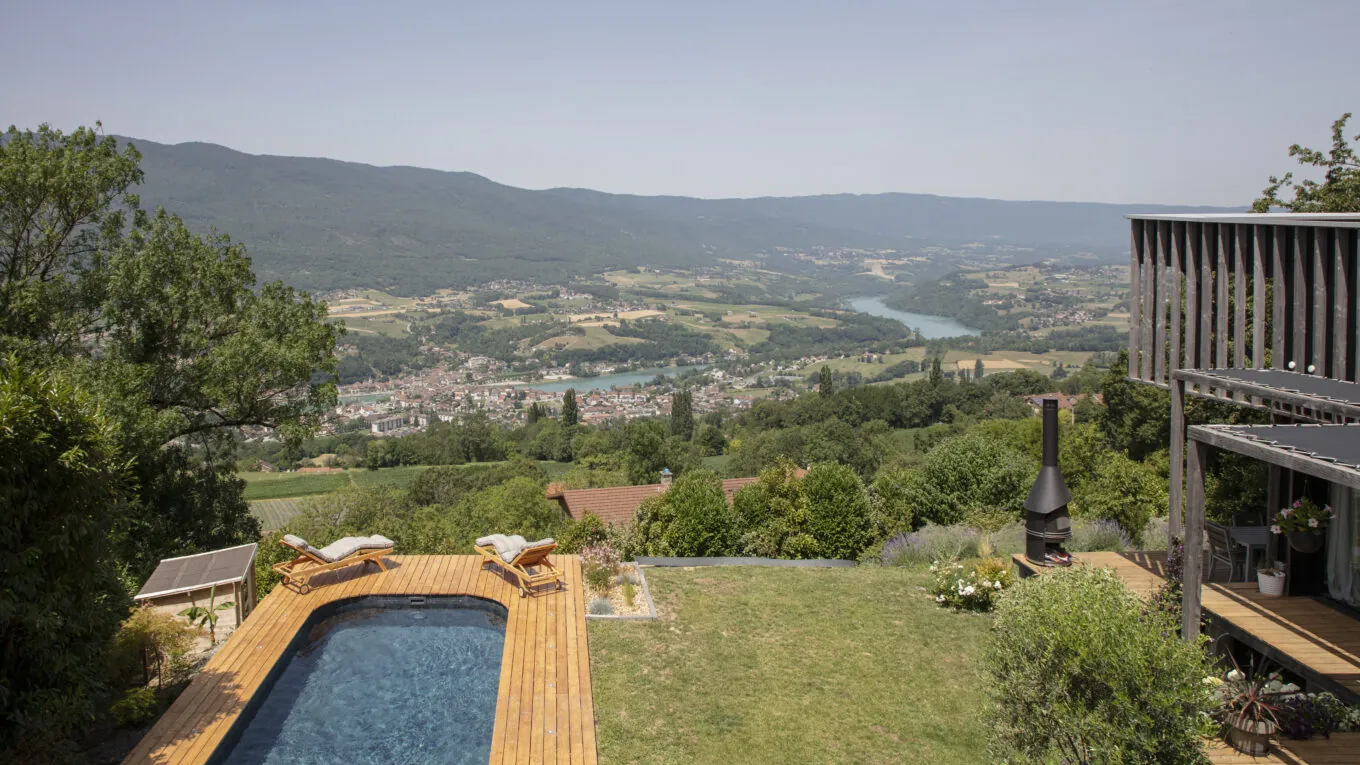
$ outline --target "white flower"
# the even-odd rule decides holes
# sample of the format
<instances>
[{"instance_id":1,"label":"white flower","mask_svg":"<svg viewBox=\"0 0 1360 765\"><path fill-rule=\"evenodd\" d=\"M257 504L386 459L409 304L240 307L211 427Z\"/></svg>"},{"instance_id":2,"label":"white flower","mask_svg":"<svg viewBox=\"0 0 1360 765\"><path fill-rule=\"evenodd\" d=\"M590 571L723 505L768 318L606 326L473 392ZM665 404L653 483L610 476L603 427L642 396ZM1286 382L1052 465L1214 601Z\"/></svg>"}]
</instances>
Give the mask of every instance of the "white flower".
<instances>
[{"instance_id":1,"label":"white flower","mask_svg":"<svg viewBox=\"0 0 1360 765\"><path fill-rule=\"evenodd\" d=\"M992 582L988 582L990 581L984 579L980 582L980 586L984 588L990 587Z\"/></svg>"},{"instance_id":2,"label":"white flower","mask_svg":"<svg viewBox=\"0 0 1360 765\"><path fill-rule=\"evenodd\" d=\"M1282 528L1278 525L1272 525L1270 528L1271 533L1278 535L1282 533Z\"/></svg>"},{"instance_id":3,"label":"white flower","mask_svg":"<svg viewBox=\"0 0 1360 765\"><path fill-rule=\"evenodd\" d=\"M946 602L946 597L942 594L941 594L936 597L937 602L942 603Z\"/></svg>"},{"instance_id":4,"label":"white flower","mask_svg":"<svg viewBox=\"0 0 1360 765\"><path fill-rule=\"evenodd\" d=\"M994 587L997 591L1002 589L1002 583L999 579L998 581L994 582Z\"/></svg>"},{"instance_id":5,"label":"white flower","mask_svg":"<svg viewBox=\"0 0 1360 765\"><path fill-rule=\"evenodd\" d=\"M1213 676L1205 676L1201 682L1207 686L1220 686L1223 684L1223 680Z\"/></svg>"},{"instance_id":6,"label":"white flower","mask_svg":"<svg viewBox=\"0 0 1360 765\"><path fill-rule=\"evenodd\" d=\"M1315 518L1308 519L1308 526L1311 528L1315 528L1319 527L1319 520Z\"/></svg>"},{"instance_id":7,"label":"white flower","mask_svg":"<svg viewBox=\"0 0 1360 765\"><path fill-rule=\"evenodd\" d=\"M1234 682L1243 680L1245 676L1240 670L1235 669L1227 672L1226 679L1229 681L1234 681Z\"/></svg>"},{"instance_id":8,"label":"white flower","mask_svg":"<svg viewBox=\"0 0 1360 765\"><path fill-rule=\"evenodd\" d=\"M962 594L967 595L971 595L975 593L975 589L972 585L968 585L970 586L965 587Z\"/></svg>"}]
</instances>

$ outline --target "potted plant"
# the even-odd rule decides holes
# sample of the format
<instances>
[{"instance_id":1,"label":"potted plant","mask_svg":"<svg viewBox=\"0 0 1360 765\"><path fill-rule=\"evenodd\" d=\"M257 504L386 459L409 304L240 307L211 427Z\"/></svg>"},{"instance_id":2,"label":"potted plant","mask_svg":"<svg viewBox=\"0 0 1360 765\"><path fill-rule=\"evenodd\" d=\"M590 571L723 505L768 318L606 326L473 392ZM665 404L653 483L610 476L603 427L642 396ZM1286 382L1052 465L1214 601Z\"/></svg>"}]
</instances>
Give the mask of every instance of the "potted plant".
<instances>
[{"instance_id":1,"label":"potted plant","mask_svg":"<svg viewBox=\"0 0 1360 765\"><path fill-rule=\"evenodd\" d=\"M1325 531L1329 522L1335 515L1329 504L1320 507L1307 498L1297 499L1288 507L1282 509L1276 514L1271 530L1274 534L1286 534L1291 548L1302 553L1315 553L1322 549Z\"/></svg>"},{"instance_id":2,"label":"potted plant","mask_svg":"<svg viewBox=\"0 0 1360 765\"><path fill-rule=\"evenodd\" d=\"M1262 756L1269 753L1271 739L1279 729L1279 691L1272 689L1272 681L1279 680L1274 676L1267 676L1259 672L1249 677L1239 669L1235 668L1227 674L1226 681L1221 687L1224 700L1222 718L1226 728L1226 742L1240 752L1254 756Z\"/></svg>"},{"instance_id":3,"label":"potted plant","mask_svg":"<svg viewBox=\"0 0 1360 765\"><path fill-rule=\"evenodd\" d=\"M1271 567L1257 569L1258 579L1258 589L1261 594L1272 597L1278 597L1284 595L1285 573L1282 569Z\"/></svg>"}]
</instances>

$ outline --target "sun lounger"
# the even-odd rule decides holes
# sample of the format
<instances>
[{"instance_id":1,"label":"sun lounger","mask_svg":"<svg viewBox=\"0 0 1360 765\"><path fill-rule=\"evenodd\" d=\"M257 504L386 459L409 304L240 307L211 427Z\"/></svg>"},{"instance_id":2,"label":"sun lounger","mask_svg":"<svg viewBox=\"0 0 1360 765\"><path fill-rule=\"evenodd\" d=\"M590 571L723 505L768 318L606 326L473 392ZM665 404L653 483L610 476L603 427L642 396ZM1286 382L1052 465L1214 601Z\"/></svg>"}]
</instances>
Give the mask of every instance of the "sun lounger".
<instances>
[{"instance_id":1,"label":"sun lounger","mask_svg":"<svg viewBox=\"0 0 1360 765\"><path fill-rule=\"evenodd\" d=\"M366 562L374 562L382 572L387 570L381 558L392 551L394 544L391 540L379 535L364 537L344 537L323 548L317 549L300 537L289 534L281 540L282 544L298 552L298 556L291 560L271 566L273 570L281 575L284 585L295 584L304 593L310 589L309 580L316 574Z\"/></svg>"},{"instance_id":2,"label":"sun lounger","mask_svg":"<svg viewBox=\"0 0 1360 765\"><path fill-rule=\"evenodd\" d=\"M494 534L476 540L475 548L484 558L483 567L494 563L518 579L520 596L525 597L532 588L538 585L551 582L560 590L563 586L560 573L551 563L548 556L555 551L556 543L550 538L530 543L518 535L509 536Z\"/></svg>"}]
</instances>

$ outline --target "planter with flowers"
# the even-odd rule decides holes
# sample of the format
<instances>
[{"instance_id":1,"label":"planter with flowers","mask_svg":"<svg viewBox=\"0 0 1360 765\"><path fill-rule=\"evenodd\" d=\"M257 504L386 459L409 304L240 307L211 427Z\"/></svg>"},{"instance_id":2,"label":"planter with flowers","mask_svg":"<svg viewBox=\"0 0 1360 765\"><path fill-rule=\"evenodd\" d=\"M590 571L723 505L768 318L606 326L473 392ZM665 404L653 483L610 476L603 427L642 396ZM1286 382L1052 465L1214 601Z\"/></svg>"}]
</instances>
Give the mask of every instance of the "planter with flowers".
<instances>
[{"instance_id":1,"label":"planter with flowers","mask_svg":"<svg viewBox=\"0 0 1360 765\"><path fill-rule=\"evenodd\" d=\"M1278 598L1284 594L1285 580L1285 572L1279 568L1269 567L1257 570L1259 592L1264 595Z\"/></svg>"},{"instance_id":2,"label":"planter with flowers","mask_svg":"<svg viewBox=\"0 0 1360 765\"><path fill-rule=\"evenodd\" d=\"M1322 549L1325 531L1329 522L1336 515L1329 504L1320 507L1307 498L1296 499L1289 507L1281 509L1276 515L1271 530L1274 534L1282 534L1286 536L1292 549L1302 553L1315 553Z\"/></svg>"},{"instance_id":3,"label":"planter with flowers","mask_svg":"<svg viewBox=\"0 0 1360 765\"><path fill-rule=\"evenodd\" d=\"M1227 743L1240 752L1255 756L1262 756L1269 753L1272 739L1279 732L1281 704L1283 697L1299 691L1299 687L1282 682L1277 673L1269 674L1257 672L1250 676L1235 668L1227 674L1220 686L1223 703L1221 718L1225 726Z\"/></svg>"}]
</instances>

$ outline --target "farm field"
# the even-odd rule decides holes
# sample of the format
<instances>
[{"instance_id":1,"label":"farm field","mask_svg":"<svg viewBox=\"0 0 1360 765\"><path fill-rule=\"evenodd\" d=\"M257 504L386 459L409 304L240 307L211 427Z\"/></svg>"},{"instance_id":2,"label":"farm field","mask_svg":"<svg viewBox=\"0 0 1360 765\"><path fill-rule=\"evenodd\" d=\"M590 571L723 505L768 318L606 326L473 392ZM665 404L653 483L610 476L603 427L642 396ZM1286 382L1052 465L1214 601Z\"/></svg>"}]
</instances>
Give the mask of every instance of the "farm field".
<instances>
[{"instance_id":1,"label":"farm field","mask_svg":"<svg viewBox=\"0 0 1360 765\"><path fill-rule=\"evenodd\" d=\"M301 511L303 498L292 498L288 499L271 499L249 501L250 513L260 521L262 532L267 533L280 529L288 520Z\"/></svg>"},{"instance_id":2,"label":"farm field","mask_svg":"<svg viewBox=\"0 0 1360 765\"><path fill-rule=\"evenodd\" d=\"M244 473L238 474L247 484L244 494L245 499L253 504L258 501L291 499L328 493L352 485L363 487L383 485L405 488L421 473L433 466L413 465L370 470L359 468L329 473L308 473L286 472L264 473ZM550 478L570 470L570 464L550 461L538 461ZM498 463L469 463L485 465Z\"/></svg>"}]
</instances>

